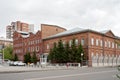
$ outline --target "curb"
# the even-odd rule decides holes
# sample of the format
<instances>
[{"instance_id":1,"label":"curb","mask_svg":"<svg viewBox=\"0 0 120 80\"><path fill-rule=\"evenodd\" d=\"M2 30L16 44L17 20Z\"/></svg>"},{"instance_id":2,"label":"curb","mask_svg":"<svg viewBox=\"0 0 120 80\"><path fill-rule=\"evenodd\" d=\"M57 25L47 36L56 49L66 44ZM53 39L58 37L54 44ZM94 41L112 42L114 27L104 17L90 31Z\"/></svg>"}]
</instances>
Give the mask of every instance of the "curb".
<instances>
[{"instance_id":1,"label":"curb","mask_svg":"<svg viewBox=\"0 0 120 80\"><path fill-rule=\"evenodd\" d=\"M28 70L30 69L26 70L22 70L10 71L0 71L0 74L9 73L15 73L28 72L32 72L41 71L45 71L58 70L69 70L78 69L76 68L36 68L38 69L34 69Z\"/></svg>"}]
</instances>

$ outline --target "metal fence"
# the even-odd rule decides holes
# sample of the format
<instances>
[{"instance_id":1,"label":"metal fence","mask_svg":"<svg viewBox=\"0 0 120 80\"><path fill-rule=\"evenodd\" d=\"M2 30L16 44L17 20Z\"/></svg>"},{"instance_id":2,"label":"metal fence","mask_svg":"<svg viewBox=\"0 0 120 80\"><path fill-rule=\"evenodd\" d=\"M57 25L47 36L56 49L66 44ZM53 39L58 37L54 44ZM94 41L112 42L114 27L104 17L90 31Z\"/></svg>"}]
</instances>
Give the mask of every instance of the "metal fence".
<instances>
[{"instance_id":1,"label":"metal fence","mask_svg":"<svg viewBox=\"0 0 120 80\"><path fill-rule=\"evenodd\" d=\"M100 57L96 56L92 56L92 61L91 59L92 65L93 67L102 66L115 66L120 65L120 56L98 56Z\"/></svg>"}]
</instances>

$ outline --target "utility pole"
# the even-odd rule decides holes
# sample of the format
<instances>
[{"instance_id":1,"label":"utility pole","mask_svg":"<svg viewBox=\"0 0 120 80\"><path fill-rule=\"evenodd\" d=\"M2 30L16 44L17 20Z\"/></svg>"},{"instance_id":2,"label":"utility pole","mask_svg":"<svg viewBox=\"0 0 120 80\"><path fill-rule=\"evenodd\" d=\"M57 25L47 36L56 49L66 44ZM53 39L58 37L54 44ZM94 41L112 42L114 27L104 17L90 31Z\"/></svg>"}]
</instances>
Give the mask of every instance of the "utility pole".
<instances>
[{"instance_id":1,"label":"utility pole","mask_svg":"<svg viewBox=\"0 0 120 80\"><path fill-rule=\"evenodd\" d=\"M4 43L2 49L3 49L2 58L2 60L3 58L2 63L4 63Z\"/></svg>"}]
</instances>

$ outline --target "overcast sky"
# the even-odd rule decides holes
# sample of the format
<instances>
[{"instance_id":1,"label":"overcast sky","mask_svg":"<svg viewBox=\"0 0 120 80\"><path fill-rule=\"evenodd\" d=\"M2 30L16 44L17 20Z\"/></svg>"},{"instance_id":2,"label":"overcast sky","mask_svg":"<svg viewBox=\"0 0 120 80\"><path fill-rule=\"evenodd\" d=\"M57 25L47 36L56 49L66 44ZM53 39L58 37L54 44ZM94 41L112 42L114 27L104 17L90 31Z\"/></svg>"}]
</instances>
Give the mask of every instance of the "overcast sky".
<instances>
[{"instance_id":1,"label":"overcast sky","mask_svg":"<svg viewBox=\"0 0 120 80\"><path fill-rule=\"evenodd\" d=\"M93 29L94 30L104 30L111 29L114 34L118 36L120 36L120 0L0 0L0 36L5 36L6 34L6 26L10 24L11 24L12 21L20 21L32 24L36 25L35 26L35 30L38 30L40 26L41 23L48 24L57 25L63 27L67 29L71 29L76 27Z\"/></svg>"}]
</instances>

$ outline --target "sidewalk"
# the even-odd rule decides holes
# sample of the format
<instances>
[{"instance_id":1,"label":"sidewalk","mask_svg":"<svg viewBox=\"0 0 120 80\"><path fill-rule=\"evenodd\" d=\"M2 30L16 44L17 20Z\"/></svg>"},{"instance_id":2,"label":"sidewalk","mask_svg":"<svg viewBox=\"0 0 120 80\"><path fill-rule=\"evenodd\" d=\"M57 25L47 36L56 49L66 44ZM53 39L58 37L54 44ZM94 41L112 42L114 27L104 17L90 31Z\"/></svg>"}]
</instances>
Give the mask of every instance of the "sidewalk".
<instances>
[{"instance_id":1,"label":"sidewalk","mask_svg":"<svg viewBox=\"0 0 120 80\"><path fill-rule=\"evenodd\" d=\"M26 72L39 71L53 70L61 70L74 69L79 68L77 67L73 67L59 66L51 66L41 67L37 67L33 66L35 67L21 66L0 66L0 73L13 73L22 72Z\"/></svg>"}]
</instances>

